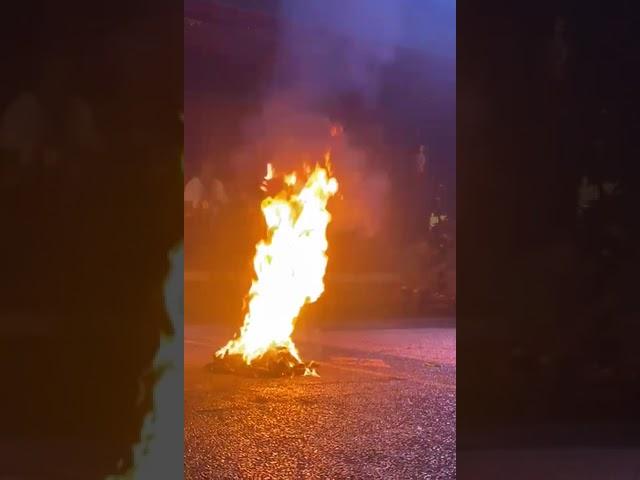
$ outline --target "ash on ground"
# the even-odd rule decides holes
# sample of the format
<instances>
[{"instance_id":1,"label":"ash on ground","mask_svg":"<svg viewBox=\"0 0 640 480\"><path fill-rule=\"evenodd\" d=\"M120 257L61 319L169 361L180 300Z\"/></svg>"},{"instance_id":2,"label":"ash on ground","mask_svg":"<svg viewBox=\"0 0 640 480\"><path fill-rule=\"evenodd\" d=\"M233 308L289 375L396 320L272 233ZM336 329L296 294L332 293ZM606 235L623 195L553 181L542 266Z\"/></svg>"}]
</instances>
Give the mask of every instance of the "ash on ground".
<instances>
[{"instance_id":1,"label":"ash on ground","mask_svg":"<svg viewBox=\"0 0 640 480\"><path fill-rule=\"evenodd\" d=\"M213 360L206 368L211 372L225 374L233 374L245 376L270 378L302 376L317 376L317 363L312 361L307 363L298 361L285 347L271 349L247 366L241 354L227 354L221 357L214 356Z\"/></svg>"}]
</instances>

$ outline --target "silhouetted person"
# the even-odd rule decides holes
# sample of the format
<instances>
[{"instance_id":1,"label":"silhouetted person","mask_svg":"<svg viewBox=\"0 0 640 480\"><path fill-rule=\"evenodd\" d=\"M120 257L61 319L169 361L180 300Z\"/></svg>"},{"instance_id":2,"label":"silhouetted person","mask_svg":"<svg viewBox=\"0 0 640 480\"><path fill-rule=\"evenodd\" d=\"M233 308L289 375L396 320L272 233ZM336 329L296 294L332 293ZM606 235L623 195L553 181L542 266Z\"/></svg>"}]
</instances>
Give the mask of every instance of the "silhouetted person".
<instances>
[{"instance_id":1,"label":"silhouetted person","mask_svg":"<svg viewBox=\"0 0 640 480\"><path fill-rule=\"evenodd\" d=\"M429 202L431 175L427 150L424 145L420 145L417 152L413 157L410 172L410 193L408 209L408 225L412 236L419 236L428 225L429 217Z\"/></svg>"},{"instance_id":2,"label":"silhouetted person","mask_svg":"<svg viewBox=\"0 0 640 480\"><path fill-rule=\"evenodd\" d=\"M17 96L9 105L3 113L0 128L0 145L6 150L14 152L21 163L26 165L35 163L48 166L59 163L62 155L92 154L96 152L99 142L91 110L87 103L70 88L73 71L71 62L62 57L52 57L45 60L39 86L32 91L26 91Z\"/></svg>"},{"instance_id":3,"label":"silhouetted person","mask_svg":"<svg viewBox=\"0 0 640 480\"><path fill-rule=\"evenodd\" d=\"M210 217L213 220L219 215L220 211L229 201L226 190L222 181L216 173L213 165L211 162L205 161L202 166L199 178L204 188L203 207L209 211Z\"/></svg>"}]
</instances>

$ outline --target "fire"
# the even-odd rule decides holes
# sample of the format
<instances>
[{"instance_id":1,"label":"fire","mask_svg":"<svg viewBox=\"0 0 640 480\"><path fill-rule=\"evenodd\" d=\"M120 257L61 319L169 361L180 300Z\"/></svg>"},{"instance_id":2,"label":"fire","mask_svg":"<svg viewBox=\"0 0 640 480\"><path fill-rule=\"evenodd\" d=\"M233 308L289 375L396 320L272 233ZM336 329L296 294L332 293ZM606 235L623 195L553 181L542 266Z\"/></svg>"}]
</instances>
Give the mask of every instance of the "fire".
<instances>
[{"instance_id":1,"label":"fire","mask_svg":"<svg viewBox=\"0 0 640 480\"><path fill-rule=\"evenodd\" d=\"M267 172L264 178L266 180L270 180L274 178L275 174L275 172L271 163L268 163L267 166Z\"/></svg>"},{"instance_id":2,"label":"fire","mask_svg":"<svg viewBox=\"0 0 640 480\"><path fill-rule=\"evenodd\" d=\"M287 186L293 187L297 182L297 176L295 172L292 173L284 177L284 181Z\"/></svg>"},{"instance_id":3,"label":"fire","mask_svg":"<svg viewBox=\"0 0 640 480\"><path fill-rule=\"evenodd\" d=\"M244 322L239 335L215 354L220 358L230 355L241 355L247 365L271 350L285 349L300 363L300 356L291 338L300 309L306 304L315 302L325 290L323 281L328 261L326 232L331 216L327 209L327 201L338 191L338 182L325 166L316 165L315 169L306 168L306 181L294 172L285 176L283 190L275 196L265 198L260 205L267 227L266 238L257 244L254 262L255 277L250 288ZM268 166L268 172L273 172L273 168Z\"/></svg>"},{"instance_id":4,"label":"fire","mask_svg":"<svg viewBox=\"0 0 640 480\"><path fill-rule=\"evenodd\" d=\"M268 162L267 167L267 171L264 177L261 185L260 188L263 192L267 192L267 184L269 180L273 179L275 175L275 171L272 164Z\"/></svg>"}]
</instances>

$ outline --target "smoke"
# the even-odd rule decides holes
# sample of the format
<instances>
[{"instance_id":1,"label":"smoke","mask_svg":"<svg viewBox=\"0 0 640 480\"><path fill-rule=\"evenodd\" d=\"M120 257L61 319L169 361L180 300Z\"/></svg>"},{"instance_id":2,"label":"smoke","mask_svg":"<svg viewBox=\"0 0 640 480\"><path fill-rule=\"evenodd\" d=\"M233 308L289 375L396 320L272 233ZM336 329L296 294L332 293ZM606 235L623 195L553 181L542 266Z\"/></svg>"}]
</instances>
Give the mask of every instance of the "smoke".
<instances>
[{"instance_id":1,"label":"smoke","mask_svg":"<svg viewBox=\"0 0 640 480\"><path fill-rule=\"evenodd\" d=\"M382 67L393 59L396 46L400 43L402 34L402 13L407 0L377 0L364 2L360 0L339 0L309 1L283 0L282 5L282 27L280 61L275 72L276 83L295 89L311 102L357 90L367 101L373 101L377 93L379 73Z\"/></svg>"},{"instance_id":2,"label":"smoke","mask_svg":"<svg viewBox=\"0 0 640 480\"><path fill-rule=\"evenodd\" d=\"M276 71L276 82L301 90L308 96L317 99L322 96L357 91L368 100L374 100L379 88L379 75L382 68L394 60L397 47L406 47L422 51L430 56L453 58L455 54L455 0L281 0L282 29L280 55L280 62Z\"/></svg>"},{"instance_id":3,"label":"smoke","mask_svg":"<svg viewBox=\"0 0 640 480\"><path fill-rule=\"evenodd\" d=\"M357 147L348 127L340 138L329 138L331 122L327 113L330 104L335 108L346 95L358 96L368 108L374 106L380 90L381 70L393 60L398 46L418 46L424 24L412 29L410 22L415 14L437 7L438 2L407 0L283 0L281 4L281 33L277 58L272 81L266 91L262 112L247 123L245 131L246 146L235 155L234 163L242 177L263 172L267 163L273 163L281 172L298 168L303 161L312 163L321 159L329 146L342 197L341 205L331 207L335 214L333 228L358 229L369 236L380 230L390 188L387 174L373 165L370 148ZM359 137L357 145L366 145L367 140Z\"/></svg>"},{"instance_id":4,"label":"smoke","mask_svg":"<svg viewBox=\"0 0 640 480\"><path fill-rule=\"evenodd\" d=\"M325 152L330 151L332 166L339 183L339 196L332 201L333 222L331 227L342 230L357 230L370 237L380 230L389 189L389 181L386 174L373 168L366 152L352 145L346 133L331 136L330 131L333 124L328 118L305 107L300 97L284 92L270 96L264 105L261 115L251 118L246 125L246 136L252 140L233 158L233 163L242 173L250 172L254 179L265 174L266 163L272 163L277 172L285 173L300 169L303 163L312 165L323 160Z\"/></svg>"},{"instance_id":5,"label":"smoke","mask_svg":"<svg viewBox=\"0 0 640 480\"><path fill-rule=\"evenodd\" d=\"M279 44L272 78L266 89L261 113L249 120L245 126L245 147L236 153L233 163L241 177L263 175L267 163L272 163L281 171L299 168L302 162L313 163L321 159L327 147L331 147L334 169L340 184L341 202L333 201L334 222L332 228L356 228L371 236L381 229L390 189L389 177L375 163L392 165L394 159L373 162L374 156L382 153L377 148L385 142L380 135L362 132L376 126L374 116L382 85L382 72L394 61L399 47L408 47L438 58L450 60L455 57L455 0L280 0L280 28ZM330 122L329 110L335 120L345 123L344 134L337 139L329 137ZM344 105L345 98L358 98L366 114ZM354 113L360 116L356 135L352 130Z\"/></svg>"}]
</instances>

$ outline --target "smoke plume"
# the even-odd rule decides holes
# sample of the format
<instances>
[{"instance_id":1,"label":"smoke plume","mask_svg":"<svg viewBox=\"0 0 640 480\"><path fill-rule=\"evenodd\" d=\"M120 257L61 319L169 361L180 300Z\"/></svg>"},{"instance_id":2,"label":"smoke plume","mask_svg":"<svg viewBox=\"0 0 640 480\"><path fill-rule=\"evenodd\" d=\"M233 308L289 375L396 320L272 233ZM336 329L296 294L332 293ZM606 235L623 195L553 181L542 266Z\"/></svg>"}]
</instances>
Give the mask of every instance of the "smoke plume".
<instances>
[{"instance_id":1,"label":"smoke plume","mask_svg":"<svg viewBox=\"0 0 640 480\"><path fill-rule=\"evenodd\" d=\"M336 0L308 1L284 0L282 4L280 44L272 81L267 88L261 113L247 121L245 132L245 147L236 154L234 162L241 176L263 172L267 163L271 163L282 172L299 168L302 162L314 163L322 160L325 151L330 148L335 172L340 184L340 205L334 204L334 228L359 230L369 236L379 231L389 190L389 180L383 171L374 167L370 157L371 151L355 145L348 128L338 135L330 136L332 120L341 120L340 115L330 120L327 106L337 104L344 95L355 94L366 104L374 103L378 94L380 73L385 64L393 60L395 49L402 40L406 0L377 0L369 2L354 0ZM366 139L358 138L358 145L366 144Z\"/></svg>"}]
</instances>

